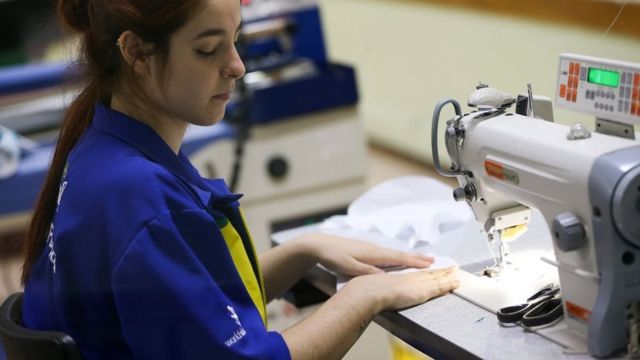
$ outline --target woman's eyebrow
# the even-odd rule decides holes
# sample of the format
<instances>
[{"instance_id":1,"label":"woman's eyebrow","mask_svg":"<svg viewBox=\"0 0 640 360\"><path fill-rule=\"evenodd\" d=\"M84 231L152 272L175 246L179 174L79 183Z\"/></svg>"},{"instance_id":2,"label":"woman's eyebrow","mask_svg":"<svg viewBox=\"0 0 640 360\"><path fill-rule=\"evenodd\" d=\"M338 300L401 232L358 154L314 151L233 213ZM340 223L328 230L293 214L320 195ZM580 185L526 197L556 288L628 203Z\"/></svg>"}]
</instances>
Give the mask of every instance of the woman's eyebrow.
<instances>
[{"instance_id":1,"label":"woman's eyebrow","mask_svg":"<svg viewBox=\"0 0 640 360\"><path fill-rule=\"evenodd\" d=\"M197 40L205 37L212 36L223 36L227 33L224 29L216 28L212 28L204 31L195 36L192 40Z\"/></svg>"},{"instance_id":2,"label":"woman's eyebrow","mask_svg":"<svg viewBox=\"0 0 640 360\"><path fill-rule=\"evenodd\" d=\"M205 37L212 36L222 36L226 35L227 31L221 28L211 28L206 30L205 30L200 33L193 38L192 40L197 40ZM237 34L240 30L242 23L240 23L237 28L235 33Z\"/></svg>"}]
</instances>

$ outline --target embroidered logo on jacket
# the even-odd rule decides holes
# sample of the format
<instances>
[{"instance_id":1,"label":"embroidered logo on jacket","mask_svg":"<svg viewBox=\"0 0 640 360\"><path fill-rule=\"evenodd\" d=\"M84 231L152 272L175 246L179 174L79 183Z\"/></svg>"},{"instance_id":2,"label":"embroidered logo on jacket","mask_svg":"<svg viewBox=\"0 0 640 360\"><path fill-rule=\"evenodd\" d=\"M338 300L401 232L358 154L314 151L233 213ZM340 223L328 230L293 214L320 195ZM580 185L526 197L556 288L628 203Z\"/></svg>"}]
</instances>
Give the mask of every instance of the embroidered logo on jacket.
<instances>
[{"instance_id":1,"label":"embroidered logo on jacket","mask_svg":"<svg viewBox=\"0 0 640 360\"><path fill-rule=\"evenodd\" d=\"M54 246L54 242L53 238L54 234L54 226L52 221L46 242L49 248L49 252L48 256L49 260L52 265L52 269L54 274L56 273L56 254ZM57 211L63 194L65 190L67 185L67 181L64 181L60 186L56 206L56 213ZM66 173L66 167L65 170Z\"/></svg>"},{"instance_id":2,"label":"embroidered logo on jacket","mask_svg":"<svg viewBox=\"0 0 640 360\"><path fill-rule=\"evenodd\" d=\"M54 247L53 236L54 225L52 224L51 224L49 233L46 241L48 245L49 249L49 253L48 256L50 263L51 261L53 273L55 274L56 270L56 255Z\"/></svg>"},{"instance_id":3,"label":"embroidered logo on jacket","mask_svg":"<svg viewBox=\"0 0 640 360\"><path fill-rule=\"evenodd\" d=\"M237 329L229 339L225 341L225 345L228 347L232 346L240 340L246 335L246 331L243 327L240 321L238 316L235 311L233 307L229 306L227 306L227 310L229 311L230 315L231 318L235 321L239 328Z\"/></svg>"}]
</instances>

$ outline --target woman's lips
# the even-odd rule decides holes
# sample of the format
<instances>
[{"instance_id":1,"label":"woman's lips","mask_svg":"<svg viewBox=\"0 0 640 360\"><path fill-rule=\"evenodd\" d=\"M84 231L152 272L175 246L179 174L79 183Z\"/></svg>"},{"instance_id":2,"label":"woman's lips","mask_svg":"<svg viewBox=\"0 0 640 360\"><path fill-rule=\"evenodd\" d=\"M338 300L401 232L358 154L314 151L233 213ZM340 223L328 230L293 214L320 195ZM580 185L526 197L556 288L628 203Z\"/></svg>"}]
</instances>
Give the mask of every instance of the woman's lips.
<instances>
[{"instance_id":1,"label":"woman's lips","mask_svg":"<svg viewBox=\"0 0 640 360\"><path fill-rule=\"evenodd\" d=\"M223 100L225 101L229 100L230 96L230 94L228 93L222 93L224 94L219 94L214 96L215 99Z\"/></svg>"}]
</instances>

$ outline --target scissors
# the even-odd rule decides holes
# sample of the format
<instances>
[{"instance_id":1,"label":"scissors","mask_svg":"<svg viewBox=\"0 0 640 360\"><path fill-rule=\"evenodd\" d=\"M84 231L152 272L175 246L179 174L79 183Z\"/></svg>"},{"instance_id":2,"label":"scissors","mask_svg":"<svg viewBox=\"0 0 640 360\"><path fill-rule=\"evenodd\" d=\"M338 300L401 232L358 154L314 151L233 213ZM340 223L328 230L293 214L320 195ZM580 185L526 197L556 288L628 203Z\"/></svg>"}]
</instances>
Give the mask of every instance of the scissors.
<instances>
[{"instance_id":1,"label":"scissors","mask_svg":"<svg viewBox=\"0 0 640 360\"><path fill-rule=\"evenodd\" d=\"M497 313L498 320L503 323L515 323L519 322L526 327L531 327L549 324L562 316L563 312L562 302L559 291L559 287L554 285L550 285L537 292L527 299L525 303L506 307L499 309Z\"/></svg>"}]
</instances>

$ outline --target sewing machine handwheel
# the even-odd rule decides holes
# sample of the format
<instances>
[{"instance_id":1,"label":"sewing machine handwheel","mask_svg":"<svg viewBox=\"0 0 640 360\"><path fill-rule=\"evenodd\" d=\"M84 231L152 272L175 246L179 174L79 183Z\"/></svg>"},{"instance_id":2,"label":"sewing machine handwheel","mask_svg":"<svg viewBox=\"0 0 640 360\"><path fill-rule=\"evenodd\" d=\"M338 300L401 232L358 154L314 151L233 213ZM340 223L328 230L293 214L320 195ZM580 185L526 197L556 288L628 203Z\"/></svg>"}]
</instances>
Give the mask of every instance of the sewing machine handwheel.
<instances>
[{"instance_id":1,"label":"sewing machine handwheel","mask_svg":"<svg viewBox=\"0 0 640 360\"><path fill-rule=\"evenodd\" d=\"M613 212L613 221L617 229L624 239L632 245L636 247L640 247L640 223L638 220L640 217L640 167L636 167L625 174L620 181L614 193L612 206Z\"/></svg>"}]
</instances>

